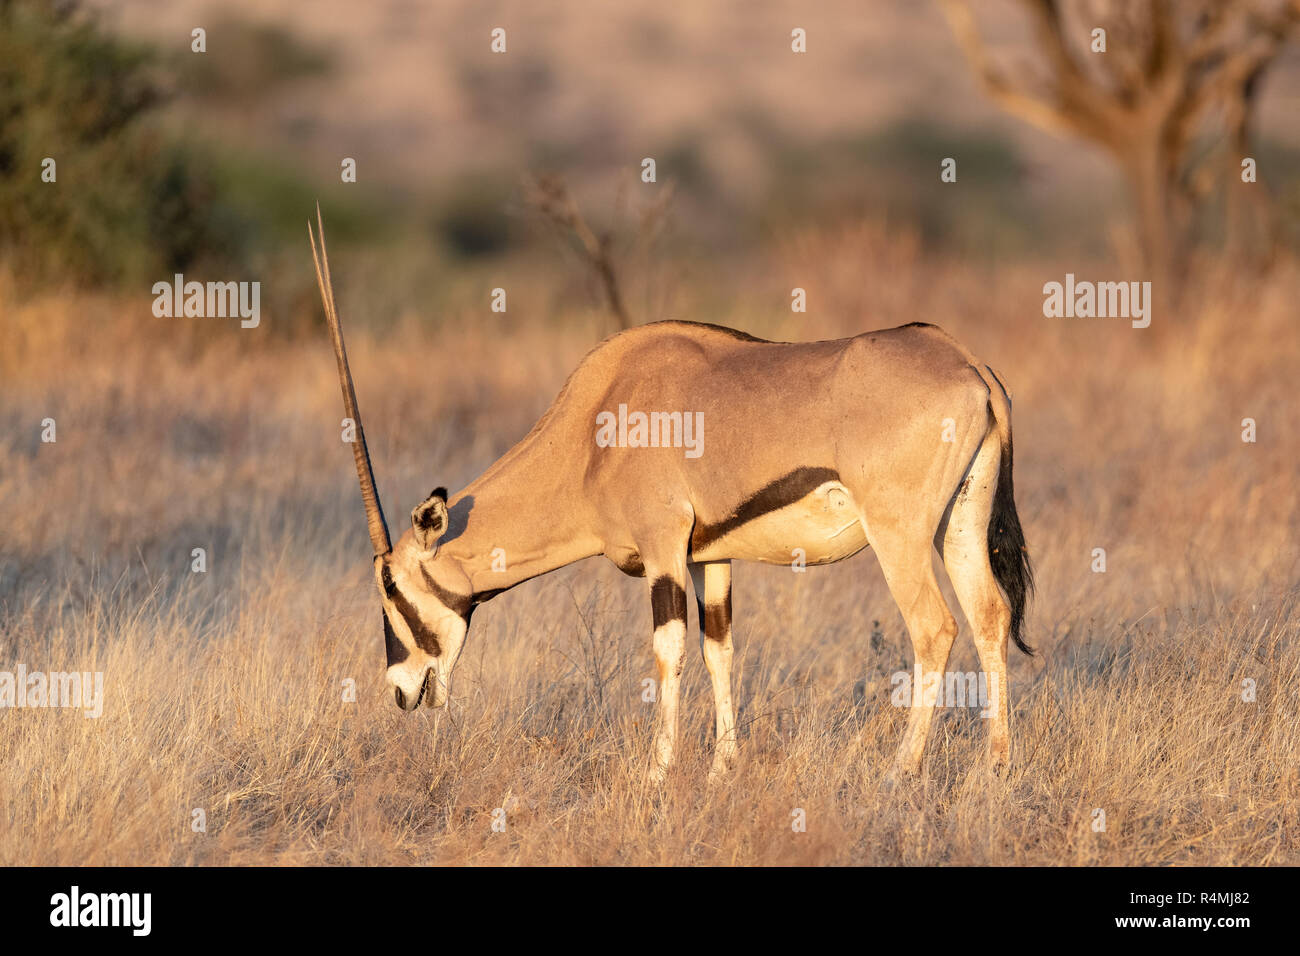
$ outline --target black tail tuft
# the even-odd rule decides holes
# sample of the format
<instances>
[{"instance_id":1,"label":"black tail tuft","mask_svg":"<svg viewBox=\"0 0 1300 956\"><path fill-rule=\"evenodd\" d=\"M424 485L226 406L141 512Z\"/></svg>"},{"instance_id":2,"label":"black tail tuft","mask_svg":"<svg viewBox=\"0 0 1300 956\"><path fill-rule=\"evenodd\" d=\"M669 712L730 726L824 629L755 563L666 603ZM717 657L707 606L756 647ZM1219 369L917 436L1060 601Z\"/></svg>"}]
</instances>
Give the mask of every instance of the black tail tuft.
<instances>
[{"instance_id":1,"label":"black tail tuft","mask_svg":"<svg viewBox=\"0 0 1300 956\"><path fill-rule=\"evenodd\" d=\"M1032 570L1025 544L1025 539L1014 501L1012 467L1014 461L1009 433L1002 449L1001 464L988 531L989 556L993 574L1009 602L1011 613L1010 636L1021 651L1032 656L1034 651L1021 637L1026 602L1034 587Z\"/></svg>"}]
</instances>

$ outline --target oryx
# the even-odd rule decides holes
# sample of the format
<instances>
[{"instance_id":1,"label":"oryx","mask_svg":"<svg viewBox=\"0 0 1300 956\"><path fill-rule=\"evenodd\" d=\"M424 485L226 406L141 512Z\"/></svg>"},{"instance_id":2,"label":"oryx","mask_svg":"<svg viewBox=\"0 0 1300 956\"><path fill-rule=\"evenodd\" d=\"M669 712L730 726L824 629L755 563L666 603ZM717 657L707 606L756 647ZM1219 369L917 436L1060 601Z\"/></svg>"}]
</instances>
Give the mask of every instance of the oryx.
<instances>
[{"instance_id":1,"label":"oryx","mask_svg":"<svg viewBox=\"0 0 1300 956\"><path fill-rule=\"evenodd\" d=\"M439 487L411 512L411 526L392 547L378 497L336 311L323 235L312 253L338 365L346 414L355 424L354 456L374 551L374 574L382 605L389 680L402 709L444 705L475 606L526 580L587 557L601 555L648 584L659 685L659 717L651 777L661 779L673 758L687 624L687 578L692 580L716 707L715 776L736 756L735 719L731 695L731 560L817 565L841 560L872 546L912 639L917 689L925 675L943 672L958 628L936 581L930 549L937 547L965 614L992 694L990 755L997 770L1010 760L1006 657L1008 637L1029 654L1020 632L1032 576L1012 491L1012 442L1009 395L996 375L936 326L919 323L828 342L777 343L706 323L659 322L618 333L587 354L532 431L475 480L454 496ZM917 695L891 775L918 771L932 717L934 696ZM688 421L696 426L694 456L679 437Z\"/></svg>"}]
</instances>

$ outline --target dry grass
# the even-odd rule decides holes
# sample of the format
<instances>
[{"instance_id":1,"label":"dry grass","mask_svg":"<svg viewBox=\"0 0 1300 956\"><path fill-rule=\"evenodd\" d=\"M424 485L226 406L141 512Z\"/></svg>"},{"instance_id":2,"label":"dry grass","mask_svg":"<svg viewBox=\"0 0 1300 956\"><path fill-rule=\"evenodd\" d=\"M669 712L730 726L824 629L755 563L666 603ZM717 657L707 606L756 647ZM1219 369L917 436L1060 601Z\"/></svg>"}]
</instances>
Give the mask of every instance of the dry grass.
<instances>
[{"instance_id":1,"label":"dry grass","mask_svg":"<svg viewBox=\"0 0 1300 956\"><path fill-rule=\"evenodd\" d=\"M596 559L525 584L477 612L449 713L400 715L384 691L381 635L351 463L338 438L339 400L326 338L290 341L215 320L153 320L145 303L58 298L19 306L0 288L5 315L0 443L0 668L103 670L108 704L97 721L66 710L0 711L0 864L510 863L1243 864L1300 863L1297 589L1296 269L1285 268L1265 285L1208 279L1181 314L1159 314L1146 332L1114 320L1043 320L1040 286L1080 263L981 271L929 262L912 248L867 229L799 238L740 275L684 274L676 314L804 340L924 318L945 326L1008 377L1016 397L1016 490L1040 581L1028 631L1041 656L1012 662L1014 772L1006 783L988 778L980 765L986 730L974 712L940 711L920 784L890 796L878 788L906 717L889 703L888 675L909 659L901 622L870 552L830 569L737 568L737 685L742 756L729 788L706 789L712 706L703 664L687 665L681 764L660 794L643 785L654 708L641 700L641 679L654 673L644 587ZM451 317L438 333L411 322L376 342L350 311L353 368L391 521L436 483L463 484L526 431L593 337L516 318ZM783 314L793 284L809 289L810 316ZM963 631L951 669L978 668ZM208 548L209 572L189 574L190 548ZM40 443L39 422L57 418L58 443ZM1258 420L1258 443L1239 440L1245 416ZM1108 573L1089 570L1095 547L1107 549ZM807 810L807 833L791 832L792 809ZM206 834L189 828L194 807L207 812ZM506 832L491 831L493 809L507 809ZM344 679L357 680L358 702L342 702ZM1258 700L1242 702L1242 679L1257 681ZM1106 811L1106 832L1091 828L1094 808Z\"/></svg>"}]
</instances>

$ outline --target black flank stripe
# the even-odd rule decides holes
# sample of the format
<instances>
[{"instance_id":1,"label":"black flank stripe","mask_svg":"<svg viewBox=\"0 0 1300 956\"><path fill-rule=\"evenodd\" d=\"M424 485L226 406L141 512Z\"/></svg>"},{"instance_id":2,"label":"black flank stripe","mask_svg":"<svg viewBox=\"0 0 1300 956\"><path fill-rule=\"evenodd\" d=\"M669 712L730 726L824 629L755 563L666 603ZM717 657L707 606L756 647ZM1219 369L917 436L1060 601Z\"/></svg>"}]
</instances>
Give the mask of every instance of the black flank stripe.
<instances>
[{"instance_id":1,"label":"black flank stripe","mask_svg":"<svg viewBox=\"0 0 1300 956\"><path fill-rule=\"evenodd\" d=\"M692 549L701 549L748 522L798 501L826 482L839 480L839 475L834 469L818 467L802 467L772 482L740 504L729 517L720 522L710 525L696 523L691 542Z\"/></svg>"}]
</instances>

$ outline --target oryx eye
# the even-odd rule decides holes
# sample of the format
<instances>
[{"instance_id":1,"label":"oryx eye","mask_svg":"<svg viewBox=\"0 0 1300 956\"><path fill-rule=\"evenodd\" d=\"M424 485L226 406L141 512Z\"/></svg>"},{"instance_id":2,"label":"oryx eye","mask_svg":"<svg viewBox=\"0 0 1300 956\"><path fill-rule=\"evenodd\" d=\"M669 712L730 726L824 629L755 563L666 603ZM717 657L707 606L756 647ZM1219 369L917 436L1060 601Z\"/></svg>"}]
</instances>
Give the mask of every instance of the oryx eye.
<instances>
[{"instance_id":1,"label":"oryx eye","mask_svg":"<svg viewBox=\"0 0 1300 956\"><path fill-rule=\"evenodd\" d=\"M382 581L385 593L390 598L394 597L397 593L397 589L395 583L392 578L389 568L385 565L382 570Z\"/></svg>"}]
</instances>

